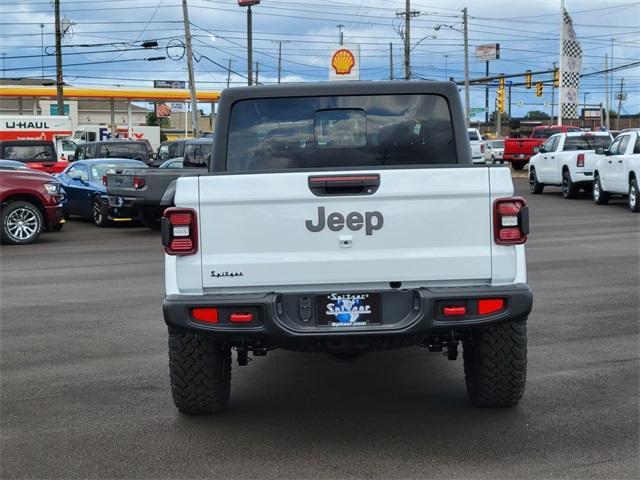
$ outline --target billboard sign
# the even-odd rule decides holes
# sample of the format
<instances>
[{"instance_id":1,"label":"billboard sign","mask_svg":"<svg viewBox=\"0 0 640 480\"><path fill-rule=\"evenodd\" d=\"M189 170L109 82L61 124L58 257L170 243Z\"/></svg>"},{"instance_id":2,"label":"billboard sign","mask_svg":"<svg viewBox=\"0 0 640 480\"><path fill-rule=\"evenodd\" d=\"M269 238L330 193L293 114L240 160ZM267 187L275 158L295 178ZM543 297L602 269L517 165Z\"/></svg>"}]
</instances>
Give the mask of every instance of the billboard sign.
<instances>
[{"instance_id":1,"label":"billboard sign","mask_svg":"<svg viewBox=\"0 0 640 480\"><path fill-rule=\"evenodd\" d=\"M500 58L500 46L498 42L494 44L488 44L480 45L476 46L475 54L477 59L483 61L495 60Z\"/></svg>"},{"instance_id":2,"label":"billboard sign","mask_svg":"<svg viewBox=\"0 0 640 480\"><path fill-rule=\"evenodd\" d=\"M186 81L178 81L158 80L154 80L154 88L160 88L181 89L185 89L186 87Z\"/></svg>"},{"instance_id":3,"label":"billboard sign","mask_svg":"<svg viewBox=\"0 0 640 480\"><path fill-rule=\"evenodd\" d=\"M334 45L330 52L329 73L329 80L335 81L350 80L360 80L360 46L355 43L350 45Z\"/></svg>"}]
</instances>

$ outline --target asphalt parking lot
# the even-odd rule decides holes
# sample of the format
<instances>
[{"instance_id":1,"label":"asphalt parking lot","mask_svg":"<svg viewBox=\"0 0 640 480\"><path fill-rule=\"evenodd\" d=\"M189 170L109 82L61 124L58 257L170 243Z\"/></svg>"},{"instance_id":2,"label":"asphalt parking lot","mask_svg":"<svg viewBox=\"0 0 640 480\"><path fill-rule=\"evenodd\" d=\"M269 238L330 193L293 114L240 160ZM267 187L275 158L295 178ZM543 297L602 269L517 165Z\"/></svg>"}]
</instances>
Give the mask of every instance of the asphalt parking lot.
<instances>
[{"instance_id":1,"label":"asphalt parking lot","mask_svg":"<svg viewBox=\"0 0 640 480\"><path fill-rule=\"evenodd\" d=\"M60 233L44 235L39 243L21 247L3 246L1 253L1 478L638 478L639 416L639 276L640 216L630 213L621 199L608 206L595 206L589 199L562 200L558 188L540 196L529 196L524 179L516 179L518 191L529 199L532 212L532 233L527 248L530 281L536 300L529 322L529 371L526 395L517 409L485 410L472 407L467 401L461 361L449 362L444 356L418 348L372 354L345 364L320 355L275 351L245 367L233 367L231 409L220 416L183 417L173 408L168 381L166 331L161 314L163 267L159 234L135 226L99 230L89 223L71 220Z\"/></svg>"}]
</instances>

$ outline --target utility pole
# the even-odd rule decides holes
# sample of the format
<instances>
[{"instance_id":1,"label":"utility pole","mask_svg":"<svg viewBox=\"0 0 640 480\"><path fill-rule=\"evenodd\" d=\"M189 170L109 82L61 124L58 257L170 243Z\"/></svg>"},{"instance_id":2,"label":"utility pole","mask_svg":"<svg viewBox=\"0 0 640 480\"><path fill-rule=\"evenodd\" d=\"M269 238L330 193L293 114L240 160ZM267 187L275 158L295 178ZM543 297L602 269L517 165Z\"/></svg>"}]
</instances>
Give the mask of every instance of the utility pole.
<instances>
[{"instance_id":1,"label":"utility pole","mask_svg":"<svg viewBox=\"0 0 640 480\"><path fill-rule=\"evenodd\" d=\"M464 53L465 57L464 61L465 73L465 115L466 125L469 126L470 122L470 99L469 76L469 69L468 46L468 12L467 7L464 7L462 11L463 13L463 22L464 44Z\"/></svg>"},{"instance_id":2,"label":"utility pole","mask_svg":"<svg viewBox=\"0 0 640 480\"><path fill-rule=\"evenodd\" d=\"M199 123L196 90L193 66L192 43L188 13L187 0L182 0L183 14L187 60L189 85L191 101L191 114L193 137L198 139L199 135Z\"/></svg>"},{"instance_id":3,"label":"utility pole","mask_svg":"<svg viewBox=\"0 0 640 480\"><path fill-rule=\"evenodd\" d=\"M449 81L448 76L448 55L444 55L445 63L445 80Z\"/></svg>"},{"instance_id":4,"label":"utility pole","mask_svg":"<svg viewBox=\"0 0 640 480\"><path fill-rule=\"evenodd\" d=\"M624 78L621 78L620 83L620 91L618 97L618 104L616 122L616 130L619 130L620 117L621 111L621 106L623 98L623 92Z\"/></svg>"},{"instance_id":5,"label":"utility pole","mask_svg":"<svg viewBox=\"0 0 640 480\"><path fill-rule=\"evenodd\" d=\"M512 96L512 86L511 81L509 81L508 90L508 114L509 118L511 118L512 112L511 113L512 105L512 100L511 102Z\"/></svg>"},{"instance_id":6,"label":"utility pole","mask_svg":"<svg viewBox=\"0 0 640 480\"><path fill-rule=\"evenodd\" d=\"M605 52L605 63L604 67L605 83L605 110L606 108L605 117L605 121L606 129L610 131L610 112L611 104L610 106L609 83L608 60L608 56Z\"/></svg>"},{"instance_id":7,"label":"utility pole","mask_svg":"<svg viewBox=\"0 0 640 480\"><path fill-rule=\"evenodd\" d=\"M57 107L57 114L61 116L64 115L63 82L63 75L62 58L61 43L62 31L61 33L60 4L60 0L55 0L54 6L55 10L55 36L56 58L56 85Z\"/></svg>"},{"instance_id":8,"label":"utility pole","mask_svg":"<svg viewBox=\"0 0 640 480\"><path fill-rule=\"evenodd\" d=\"M410 80L411 73L410 62L410 25L411 13L410 0L406 0L405 5L405 27L404 50L404 68L405 80Z\"/></svg>"},{"instance_id":9,"label":"utility pole","mask_svg":"<svg viewBox=\"0 0 640 480\"><path fill-rule=\"evenodd\" d=\"M41 79L44 79L44 39L43 34L45 25L42 23L40 24L41 32Z\"/></svg>"},{"instance_id":10,"label":"utility pole","mask_svg":"<svg viewBox=\"0 0 640 480\"><path fill-rule=\"evenodd\" d=\"M255 68L255 84L258 85L259 83L259 63L260 62L256 61Z\"/></svg>"},{"instance_id":11,"label":"utility pole","mask_svg":"<svg viewBox=\"0 0 640 480\"><path fill-rule=\"evenodd\" d=\"M253 64L252 55L252 13L251 4L247 8L247 73L248 85L251 86L253 73L252 72L252 62Z\"/></svg>"},{"instance_id":12,"label":"utility pole","mask_svg":"<svg viewBox=\"0 0 640 480\"><path fill-rule=\"evenodd\" d=\"M391 41L389 44L389 79L392 80L394 79L393 55L393 44Z\"/></svg>"},{"instance_id":13,"label":"utility pole","mask_svg":"<svg viewBox=\"0 0 640 480\"><path fill-rule=\"evenodd\" d=\"M551 110L551 121L550 125L554 125L554 119L555 99L555 82L556 81L552 82L552 89ZM555 71L556 65L556 61L555 63L554 61L553 66L554 71Z\"/></svg>"},{"instance_id":14,"label":"utility pole","mask_svg":"<svg viewBox=\"0 0 640 480\"><path fill-rule=\"evenodd\" d=\"M489 124L489 85L487 82L485 89L485 123ZM489 60L487 60L486 63L486 77L489 77Z\"/></svg>"},{"instance_id":15,"label":"utility pole","mask_svg":"<svg viewBox=\"0 0 640 480\"><path fill-rule=\"evenodd\" d=\"M278 73L278 83L281 83L282 61L282 44L285 43L290 43L290 41L286 40L271 40L271 43L277 43L278 45L278 65L277 69Z\"/></svg>"},{"instance_id":16,"label":"utility pole","mask_svg":"<svg viewBox=\"0 0 640 480\"><path fill-rule=\"evenodd\" d=\"M282 59L282 41L278 42L278 79L277 81L279 85L281 82Z\"/></svg>"},{"instance_id":17,"label":"utility pole","mask_svg":"<svg viewBox=\"0 0 640 480\"><path fill-rule=\"evenodd\" d=\"M231 70L232 58L228 59L228 72L226 86L228 89L230 85Z\"/></svg>"},{"instance_id":18,"label":"utility pole","mask_svg":"<svg viewBox=\"0 0 640 480\"><path fill-rule=\"evenodd\" d=\"M7 78L6 77L6 71L5 62L6 52L2 52L2 59L3 79Z\"/></svg>"}]
</instances>

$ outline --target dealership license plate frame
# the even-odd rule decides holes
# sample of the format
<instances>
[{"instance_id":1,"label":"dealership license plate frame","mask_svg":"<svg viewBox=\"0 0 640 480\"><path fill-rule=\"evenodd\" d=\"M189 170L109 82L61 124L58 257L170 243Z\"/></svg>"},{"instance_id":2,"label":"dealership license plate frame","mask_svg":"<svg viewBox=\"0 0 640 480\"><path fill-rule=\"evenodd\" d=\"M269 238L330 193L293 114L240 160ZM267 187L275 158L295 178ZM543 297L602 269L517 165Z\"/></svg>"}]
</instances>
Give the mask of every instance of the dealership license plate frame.
<instances>
[{"instance_id":1,"label":"dealership license plate frame","mask_svg":"<svg viewBox=\"0 0 640 480\"><path fill-rule=\"evenodd\" d=\"M333 292L316 296L316 325L322 327L329 327L339 329L346 329L371 325L380 325L382 322L382 297L381 293L373 292ZM329 314L330 304L333 305L334 314ZM341 300L342 306L336 310ZM357 318L353 318L357 313Z\"/></svg>"}]
</instances>

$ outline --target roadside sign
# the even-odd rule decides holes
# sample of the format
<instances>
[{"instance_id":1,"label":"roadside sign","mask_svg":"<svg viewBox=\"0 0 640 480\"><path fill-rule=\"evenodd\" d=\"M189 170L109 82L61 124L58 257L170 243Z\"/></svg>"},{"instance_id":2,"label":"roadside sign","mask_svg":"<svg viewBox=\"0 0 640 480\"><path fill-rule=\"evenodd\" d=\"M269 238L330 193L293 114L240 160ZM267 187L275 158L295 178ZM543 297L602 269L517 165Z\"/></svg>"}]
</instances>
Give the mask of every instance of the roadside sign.
<instances>
[{"instance_id":1,"label":"roadside sign","mask_svg":"<svg viewBox=\"0 0 640 480\"><path fill-rule=\"evenodd\" d=\"M334 45L331 49L329 59L329 80L335 81L350 80L360 80L360 68L359 64L360 58L360 47L358 44L342 45Z\"/></svg>"},{"instance_id":2,"label":"roadside sign","mask_svg":"<svg viewBox=\"0 0 640 480\"><path fill-rule=\"evenodd\" d=\"M484 107L475 107L470 109L471 114L482 113L486 111L486 108Z\"/></svg>"},{"instance_id":3,"label":"roadside sign","mask_svg":"<svg viewBox=\"0 0 640 480\"><path fill-rule=\"evenodd\" d=\"M58 108L57 104L53 103L51 104L50 105L50 115L53 116L57 116L58 114ZM67 116L69 115L69 104L64 104L63 108L64 112L64 115Z\"/></svg>"},{"instance_id":4,"label":"roadside sign","mask_svg":"<svg viewBox=\"0 0 640 480\"><path fill-rule=\"evenodd\" d=\"M500 46L499 42L494 44L488 44L480 45L476 46L475 54L477 59L484 61L495 60L500 58Z\"/></svg>"},{"instance_id":5,"label":"roadside sign","mask_svg":"<svg viewBox=\"0 0 640 480\"><path fill-rule=\"evenodd\" d=\"M158 80L154 80L154 88L162 88L181 89L185 89L186 87L186 81L178 81Z\"/></svg>"}]
</instances>

